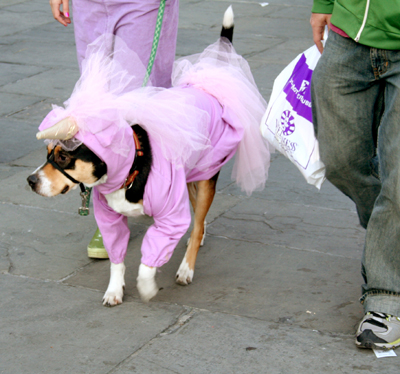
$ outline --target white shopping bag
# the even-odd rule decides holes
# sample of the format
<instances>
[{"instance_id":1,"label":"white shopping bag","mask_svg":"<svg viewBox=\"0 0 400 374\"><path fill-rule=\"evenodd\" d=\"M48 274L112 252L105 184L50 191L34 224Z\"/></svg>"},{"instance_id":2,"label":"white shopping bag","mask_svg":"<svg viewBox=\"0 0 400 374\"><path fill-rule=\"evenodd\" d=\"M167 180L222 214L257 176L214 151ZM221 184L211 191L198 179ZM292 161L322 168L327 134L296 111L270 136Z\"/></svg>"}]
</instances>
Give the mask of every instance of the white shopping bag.
<instances>
[{"instance_id":1,"label":"white shopping bag","mask_svg":"<svg viewBox=\"0 0 400 374\"><path fill-rule=\"evenodd\" d=\"M302 173L308 183L314 185L319 189L325 179L325 167L319 157L319 151L318 142L315 138L312 119L310 84L313 71L321 55L315 45L296 57L279 75L274 82L273 89L266 112L261 123L261 131L263 136L277 149L294 163Z\"/></svg>"}]
</instances>

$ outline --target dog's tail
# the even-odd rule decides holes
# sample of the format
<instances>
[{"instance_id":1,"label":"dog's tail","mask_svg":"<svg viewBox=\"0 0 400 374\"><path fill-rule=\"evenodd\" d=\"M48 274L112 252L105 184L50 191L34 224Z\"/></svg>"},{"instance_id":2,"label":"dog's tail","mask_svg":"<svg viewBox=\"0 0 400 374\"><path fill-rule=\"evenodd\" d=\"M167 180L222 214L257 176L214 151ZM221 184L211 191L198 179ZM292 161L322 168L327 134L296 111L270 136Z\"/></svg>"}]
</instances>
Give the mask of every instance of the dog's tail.
<instances>
[{"instance_id":1,"label":"dog's tail","mask_svg":"<svg viewBox=\"0 0 400 374\"><path fill-rule=\"evenodd\" d=\"M221 33L220 36L226 38L232 43L233 38L234 22L234 15L232 7L232 5L231 4L225 12L223 20Z\"/></svg>"}]
</instances>

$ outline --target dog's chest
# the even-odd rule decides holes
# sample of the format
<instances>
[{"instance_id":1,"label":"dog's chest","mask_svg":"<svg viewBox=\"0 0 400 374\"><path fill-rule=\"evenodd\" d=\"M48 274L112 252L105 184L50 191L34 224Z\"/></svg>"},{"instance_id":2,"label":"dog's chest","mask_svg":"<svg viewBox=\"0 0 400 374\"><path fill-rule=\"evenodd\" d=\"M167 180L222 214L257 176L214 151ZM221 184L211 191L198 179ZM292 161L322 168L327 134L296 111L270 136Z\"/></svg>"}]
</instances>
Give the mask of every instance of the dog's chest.
<instances>
[{"instance_id":1,"label":"dog's chest","mask_svg":"<svg viewBox=\"0 0 400 374\"><path fill-rule=\"evenodd\" d=\"M108 205L115 211L126 216L134 216L143 215L144 213L143 209L143 205L141 201L137 203L132 203L127 200L125 196L125 189L120 189L112 193L105 195Z\"/></svg>"}]
</instances>

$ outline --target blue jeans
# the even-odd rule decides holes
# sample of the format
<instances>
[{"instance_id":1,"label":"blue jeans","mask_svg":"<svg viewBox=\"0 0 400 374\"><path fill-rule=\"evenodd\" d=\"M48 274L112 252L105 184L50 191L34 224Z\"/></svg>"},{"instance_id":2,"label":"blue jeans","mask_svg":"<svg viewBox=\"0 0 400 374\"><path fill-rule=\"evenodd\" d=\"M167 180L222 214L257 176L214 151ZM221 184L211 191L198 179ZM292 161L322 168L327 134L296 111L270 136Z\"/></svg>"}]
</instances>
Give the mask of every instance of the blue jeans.
<instances>
[{"instance_id":1,"label":"blue jeans","mask_svg":"<svg viewBox=\"0 0 400 374\"><path fill-rule=\"evenodd\" d=\"M400 316L400 51L381 50L361 45L331 31L324 51L313 74L312 83L312 103L315 132L319 142L321 157L326 166L326 176L335 186L355 202L361 225L367 229L362 265L362 272L365 282L363 286L361 299L365 312L372 310Z\"/></svg>"}]
</instances>

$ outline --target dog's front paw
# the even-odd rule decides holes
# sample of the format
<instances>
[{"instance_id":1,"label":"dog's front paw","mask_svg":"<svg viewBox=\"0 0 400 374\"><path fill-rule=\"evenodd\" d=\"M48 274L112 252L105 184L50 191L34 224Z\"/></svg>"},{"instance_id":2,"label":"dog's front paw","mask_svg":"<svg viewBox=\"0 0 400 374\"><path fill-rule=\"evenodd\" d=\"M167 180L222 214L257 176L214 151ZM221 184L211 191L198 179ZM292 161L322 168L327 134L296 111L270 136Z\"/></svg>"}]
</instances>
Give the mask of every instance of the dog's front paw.
<instances>
[{"instance_id":1,"label":"dog's front paw","mask_svg":"<svg viewBox=\"0 0 400 374\"><path fill-rule=\"evenodd\" d=\"M176 277L176 282L177 284L185 286L191 283L192 283L194 272L194 270L190 269L190 268L185 256L177 272Z\"/></svg>"},{"instance_id":2,"label":"dog's front paw","mask_svg":"<svg viewBox=\"0 0 400 374\"><path fill-rule=\"evenodd\" d=\"M112 307L117 305L122 304L123 294L123 288L120 289L122 290L116 291L109 291L107 290L103 298L103 305L106 306Z\"/></svg>"},{"instance_id":3,"label":"dog's front paw","mask_svg":"<svg viewBox=\"0 0 400 374\"><path fill-rule=\"evenodd\" d=\"M110 281L106 292L103 298L103 306L113 306L121 304L122 302L124 291L125 282L124 279L125 267L124 263L116 264L111 263L110 270Z\"/></svg>"},{"instance_id":4,"label":"dog's front paw","mask_svg":"<svg viewBox=\"0 0 400 374\"><path fill-rule=\"evenodd\" d=\"M158 293L158 288L155 279L156 271L156 267L149 267L143 264L139 265L139 273L137 279L137 287L142 301L147 302L152 298Z\"/></svg>"}]
</instances>

